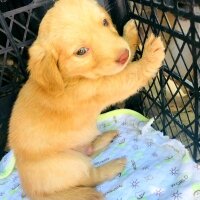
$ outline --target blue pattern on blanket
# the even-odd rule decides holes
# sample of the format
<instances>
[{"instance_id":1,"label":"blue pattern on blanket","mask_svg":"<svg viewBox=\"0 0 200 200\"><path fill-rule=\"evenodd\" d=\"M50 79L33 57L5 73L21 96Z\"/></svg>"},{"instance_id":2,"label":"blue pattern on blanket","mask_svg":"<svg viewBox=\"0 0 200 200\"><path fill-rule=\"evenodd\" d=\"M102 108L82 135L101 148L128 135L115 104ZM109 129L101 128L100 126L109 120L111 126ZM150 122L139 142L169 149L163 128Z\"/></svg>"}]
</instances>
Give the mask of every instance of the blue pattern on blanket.
<instances>
[{"instance_id":1,"label":"blue pattern on blanket","mask_svg":"<svg viewBox=\"0 0 200 200\"><path fill-rule=\"evenodd\" d=\"M111 130L119 130L119 135L108 148L94 159L93 163L97 166L101 165L113 159L121 157L127 157L128 161L126 167L122 173L112 180L97 186L98 190L104 193L106 200L200 200L200 165L193 162L188 152L181 143L176 140L172 140L165 136L161 132L154 130L151 126L152 120L145 122L128 114L119 114L121 115L111 116L98 121L98 128L103 132ZM13 169L9 175L9 176L2 178L1 174L5 173L6 168L13 156L12 152L9 152L0 163L0 200L14 200L27 199L23 193L22 190L17 170Z\"/></svg>"},{"instance_id":2,"label":"blue pattern on blanket","mask_svg":"<svg viewBox=\"0 0 200 200\"><path fill-rule=\"evenodd\" d=\"M100 122L98 125L102 132L114 129L119 130L119 136L107 150L94 159L94 164L98 165L103 164L110 160L120 157L126 156L128 160L126 168L119 176L112 180L102 184L96 188L100 191L103 192L108 200L140 200L138 199L147 200L200 200L200 165L193 162L188 152L179 141L170 139L159 131L155 131L151 126L152 120L148 122L143 122L131 116L125 115L111 118Z\"/></svg>"}]
</instances>

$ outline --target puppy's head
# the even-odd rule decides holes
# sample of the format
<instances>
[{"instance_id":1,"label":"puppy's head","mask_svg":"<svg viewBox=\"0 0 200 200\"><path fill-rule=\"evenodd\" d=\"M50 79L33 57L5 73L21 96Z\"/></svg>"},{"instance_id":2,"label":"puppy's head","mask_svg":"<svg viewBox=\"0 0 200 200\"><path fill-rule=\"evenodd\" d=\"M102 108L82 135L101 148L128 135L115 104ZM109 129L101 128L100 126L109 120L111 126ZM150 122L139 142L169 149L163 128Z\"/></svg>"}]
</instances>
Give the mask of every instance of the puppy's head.
<instances>
[{"instance_id":1,"label":"puppy's head","mask_svg":"<svg viewBox=\"0 0 200 200\"><path fill-rule=\"evenodd\" d=\"M50 9L43 19L40 26L38 37L30 49L30 57L29 64L30 76L44 86L48 86L52 91L64 87L64 82L69 78L78 77L82 77L94 79L104 76L113 75L123 70L129 59L130 50L128 45L124 39L118 35L107 12L94 0L59 0L52 9Z\"/></svg>"}]
</instances>

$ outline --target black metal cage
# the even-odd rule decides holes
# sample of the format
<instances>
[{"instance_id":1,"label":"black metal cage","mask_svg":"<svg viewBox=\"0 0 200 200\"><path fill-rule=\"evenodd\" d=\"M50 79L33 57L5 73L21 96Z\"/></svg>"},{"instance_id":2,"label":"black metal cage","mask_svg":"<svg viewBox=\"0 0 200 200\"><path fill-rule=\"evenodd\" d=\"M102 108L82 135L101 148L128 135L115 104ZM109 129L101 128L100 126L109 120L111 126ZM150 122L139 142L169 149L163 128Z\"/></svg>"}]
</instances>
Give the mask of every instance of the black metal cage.
<instances>
[{"instance_id":1,"label":"black metal cage","mask_svg":"<svg viewBox=\"0 0 200 200\"><path fill-rule=\"evenodd\" d=\"M166 57L162 67L156 78L149 82L149 86L145 87L137 96L128 100L126 104L127 106L141 111L144 115L155 118L154 126L172 138L177 138L187 147L196 162L200 162L200 132L199 128L200 114L200 78L199 74L200 70L200 3L196 0L187 1L185 0L98 0L109 11L116 26L120 34L122 34L123 26L128 19L134 18L139 31L140 44L136 54L135 59L141 57L145 41L151 32L162 37L166 50ZM0 149L4 149L7 133L7 126L11 108L17 93L21 86L27 77L26 71L27 53L27 49L36 37L39 24L41 19L47 10L55 2L51 0L28 1L24 0L21 5L17 4L15 8L12 7L14 3L9 4L9 7L2 4L8 1L0 1L0 86ZM139 98L141 103L137 104L137 108L129 105L138 102Z\"/></svg>"},{"instance_id":2,"label":"black metal cage","mask_svg":"<svg viewBox=\"0 0 200 200\"><path fill-rule=\"evenodd\" d=\"M130 17L138 20L137 24L141 45L139 48L140 53L143 49L143 45L150 32L152 32L157 35L161 36L165 46L166 56L162 67L158 75L142 92L143 112L146 116L155 118L155 127L161 130L172 138L177 138L188 148L193 157L196 162L200 162L200 103L200 21L200 2L177 0L164 1L158 0L130 0Z\"/></svg>"},{"instance_id":3,"label":"black metal cage","mask_svg":"<svg viewBox=\"0 0 200 200\"><path fill-rule=\"evenodd\" d=\"M41 0L36 1L24 0L20 1L8 0L9 1L3 0L5 1L0 1L0 158L3 154L6 143L7 137L8 123L13 103L14 103L17 94L22 84L26 81L27 77L26 66L28 57L27 50L34 40L37 34L39 24L46 11L53 5L54 0Z\"/></svg>"},{"instance_id":4,"label":"black metal cage","mask_svg":"<svg viewBox=\"0 0 200 200\"><path fill-rule=\"evenodd\" d=\"M145 87L139 94L129 99L128 102L136 102L140 99L141 104L137 104L138 109L147 117L155 119L154 127L164 132L165 135L169 135L170 137L179 139L188 149L196 162L200 162L200 106L199 102L200 100L200 30L200 2L196 0L187 1L185 0L125 0L111 1L107 0L105 3L109 9L111 15L120 33L122 33L123 25L130 18L134 18L139 32L140 44L135 59L141 57L145 41L150 33L154 34L161 37L165 45L166 56L161 69L156 78L149 82L149 86ZM130 107L135 109L134 104Z\"/></svg>"}]
</instances>

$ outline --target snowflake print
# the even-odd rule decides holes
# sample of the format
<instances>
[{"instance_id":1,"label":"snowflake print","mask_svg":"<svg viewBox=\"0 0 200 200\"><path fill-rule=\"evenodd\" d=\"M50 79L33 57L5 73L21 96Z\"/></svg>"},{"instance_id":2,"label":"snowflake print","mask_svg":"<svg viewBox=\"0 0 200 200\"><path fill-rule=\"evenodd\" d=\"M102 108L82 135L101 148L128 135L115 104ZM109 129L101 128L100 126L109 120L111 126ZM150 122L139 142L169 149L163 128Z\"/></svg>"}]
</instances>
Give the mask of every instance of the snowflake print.
<instances>
[{"instance_id":1,"label":"snowflake print","mask_svg":"<svg viewBox=\"0 0 200 200\"><path fill-rule=\"evenodd\" d=\"M179 193L178 189L177 191L172 194L172 198L175 200L181 200L182 198L181 194L183 193Z\"/></svg>"},{"instance_id":2,"label":"snowflake print","mask_svg":"<svg viewBox=\"0 0 200 200\"><path fill-rule=\"evenodd\" d=\"M139 187L139 183L138 179L134 180L132 183L132 187L136 188Z\"/></svg>"},{"instance_id":3,"label":"snowflake print","mask_svg":"<svg viewBox=\"0 0 200 200\"><path fill-rule=\"evenodd\" d=\"M175 175L173 176L178 175L179 170L175 167L170 170L172 176L173 175Z\"/></svg>"},{"instance_id":4,"label":"snowflake print","mask_svg":"<svg viewBox=\"0 0 200 200\"><path fill-rule=\"evenodd\" d=\"M146 143L146 146L150 148L151 148L153 144L152 140L148 140Z\"/></svg>"},{"instance_id":5,"label":"snowflake print","mask_svg":"<svg viewBox=\"0 0 200 200\"><path fill-rule=\"evenodd\" d=\"M162 189L156 189L155 191L155 195L159 197L160 197L163 192Z\"/></svg>"}]
</instances>

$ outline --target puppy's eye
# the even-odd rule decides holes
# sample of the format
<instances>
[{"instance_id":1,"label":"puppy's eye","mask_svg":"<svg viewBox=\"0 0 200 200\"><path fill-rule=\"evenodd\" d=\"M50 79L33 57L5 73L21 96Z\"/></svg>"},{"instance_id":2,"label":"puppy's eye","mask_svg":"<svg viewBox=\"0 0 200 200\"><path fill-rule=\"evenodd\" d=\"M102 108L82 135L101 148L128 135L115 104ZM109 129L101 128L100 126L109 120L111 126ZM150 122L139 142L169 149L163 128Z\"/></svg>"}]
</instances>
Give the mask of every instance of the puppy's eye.
<instances>
[{"instance_id":1,"label":"puppy's eye","mask_svg":"<svg viewBox=\"0 0 200 200\"><path fill-rule=\"evenodd\" d=\"M89 50L89 48L83 47L81 48L77 51L74 53L78 56L82 56L86 54Z\"/></svg>"},{"instance_id":2,"label":"puppy's eye","mask_svg":"<svg viewBox=\"0 0 200 200\"><path fill-rule=\"evenodd\" d=\"M103 22L103 26L109 26L109 23L107 19L104 19Z\"/></svg>"}]
</instances>

